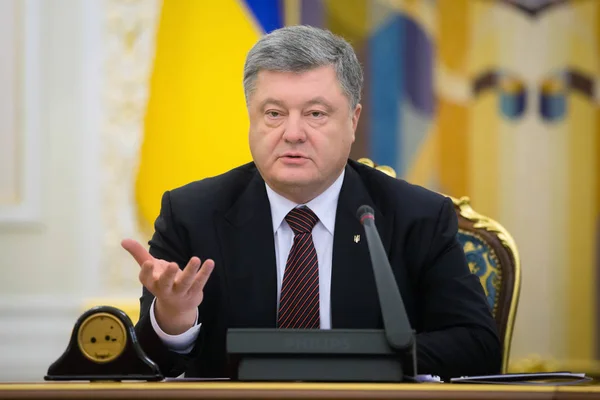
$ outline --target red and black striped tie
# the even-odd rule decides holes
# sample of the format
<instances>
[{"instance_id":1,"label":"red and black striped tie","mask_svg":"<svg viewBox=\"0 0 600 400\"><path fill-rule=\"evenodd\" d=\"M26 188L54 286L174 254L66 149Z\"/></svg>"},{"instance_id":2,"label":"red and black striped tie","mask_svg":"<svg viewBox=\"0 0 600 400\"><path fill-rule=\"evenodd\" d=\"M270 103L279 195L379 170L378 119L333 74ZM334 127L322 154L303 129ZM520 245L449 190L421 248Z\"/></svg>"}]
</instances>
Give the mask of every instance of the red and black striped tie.
<instances>
[{"instance_id":1,"label":"red and black striped tie","mask_svg":"<svg viewBox=\"0 0 600 400\"><path fill-rule=\"evenodd\" d=\"M319 283L318 260L311 233L318 219L314 212L307 207L299 207L289 212L285 218L294 233L294 241L287 260L283 280L279 305L278 328L311 329L318 329L320 325Z\"/></svg>"}]
</instances>

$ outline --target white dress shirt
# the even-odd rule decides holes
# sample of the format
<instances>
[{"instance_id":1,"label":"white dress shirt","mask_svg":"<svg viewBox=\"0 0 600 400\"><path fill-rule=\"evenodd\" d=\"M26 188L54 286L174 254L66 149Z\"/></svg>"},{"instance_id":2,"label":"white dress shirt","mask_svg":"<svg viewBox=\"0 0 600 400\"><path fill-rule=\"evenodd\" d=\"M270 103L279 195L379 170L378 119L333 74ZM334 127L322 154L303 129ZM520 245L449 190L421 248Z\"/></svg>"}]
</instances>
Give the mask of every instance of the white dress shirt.
<instances>
[{"instance_id":1,"label":"white dress shirt","mask_svg":"<svg viewBox=\"0 0 600 400\"><path fill-rule=\"evenodd\" d=\"M319 274L320 321L320 329L330 329L331 324L330 296L334 230L338 199L344 177L344 170L338 178L326 191L306 204L316 215L319 219L312 231L313 239L318 260ZM293 244L294 233L284 218L292 209L301 205L293 202L274 192L270 187L266 185L267 194L270 203L274 235L277 269L277 298L279 303L279 298L288 255ZM194 326L187 331L179 335L169 335L162 331L155 320L153 300L150 311L151 323L157 334L170 350L182 353L187 353L192 350L201 326L197 317ZM220 268L216 264L215 268Z\"/></svg>"}]
</instances>

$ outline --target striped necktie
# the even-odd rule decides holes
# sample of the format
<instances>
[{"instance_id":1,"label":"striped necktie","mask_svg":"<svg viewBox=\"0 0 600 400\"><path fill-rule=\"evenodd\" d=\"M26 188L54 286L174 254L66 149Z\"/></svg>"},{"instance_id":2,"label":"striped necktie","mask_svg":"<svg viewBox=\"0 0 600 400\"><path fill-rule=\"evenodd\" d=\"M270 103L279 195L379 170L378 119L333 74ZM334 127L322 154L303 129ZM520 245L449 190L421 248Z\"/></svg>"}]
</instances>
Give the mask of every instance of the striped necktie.
<instances>
[{"instance_id":1,"label":"striped necktie","mask_svg":"<svg viewBox=\"0 0 600 400\"><path fill-rule=\"evenodd\" d=\"M279 305L278 322L278 328L311 329L318 329L320 325L319 278L317 254L312 240L312 231L319 218L306 206L291 210L285 218L294 233L294 241L287 260L283 280Z\"/></svg>"}]
</instances>

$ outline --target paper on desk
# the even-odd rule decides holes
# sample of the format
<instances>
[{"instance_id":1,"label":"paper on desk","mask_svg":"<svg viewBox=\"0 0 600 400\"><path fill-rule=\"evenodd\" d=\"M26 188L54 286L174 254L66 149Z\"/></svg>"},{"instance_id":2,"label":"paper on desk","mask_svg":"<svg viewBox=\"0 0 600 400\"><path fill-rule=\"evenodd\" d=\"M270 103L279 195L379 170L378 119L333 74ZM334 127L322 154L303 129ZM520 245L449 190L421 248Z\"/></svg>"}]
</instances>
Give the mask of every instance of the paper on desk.
<instances>
[{"instance_id":1,"label":"paper on desk","mask_svg":"<svg viewBox=\"0 0 600 400\"><path fill-rule=\"evenodd\" d=\"M585 373L577 373L560 371L558 372L527 373L512 373L496 375L466 376L450 379L450 383L475 383L498 384L522 384L540 382L537 384L560 385L573 384L585 382L591 380ZM547 382L552 380L557 382Z\"/></svg>"},{"instance_id":2,"label":"paper on desk","mask_svg":"<svg viewBox=\"0 0 600 400\"><path fill-rule=\"evenodd\" d=\"M443 383L439 376L431 375L416 375L415 380L420 383Z\"/></svg>"}]
</instances>

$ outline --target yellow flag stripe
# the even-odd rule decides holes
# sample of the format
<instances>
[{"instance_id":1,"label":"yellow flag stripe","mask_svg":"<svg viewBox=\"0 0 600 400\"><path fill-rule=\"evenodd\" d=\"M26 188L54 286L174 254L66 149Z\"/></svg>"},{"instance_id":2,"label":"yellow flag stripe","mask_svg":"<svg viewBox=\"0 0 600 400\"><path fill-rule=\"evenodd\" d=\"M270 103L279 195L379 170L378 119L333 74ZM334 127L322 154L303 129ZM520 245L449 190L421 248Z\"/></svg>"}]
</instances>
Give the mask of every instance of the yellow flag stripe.
<instances>
[{"instance_id":1,"label":"yellow flag stripe","mask_svg":"<svg viewBox=\"0 0 600 400\"><path fill-rule=\"evenodd\" d=\"M156 42L156 52L145 121L145 128L136 187L136 198L143 224L152 224L159 212L161 196L165 191L192 181L219 174L251 159L247 138L248 123L242 84L244 63L246 54L262 33L243 3L236 0L204 1L190 0L164 1Z\"/></svg>"}]
</instances>

